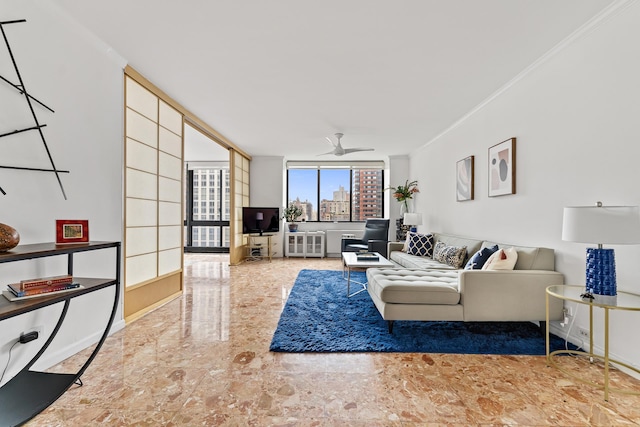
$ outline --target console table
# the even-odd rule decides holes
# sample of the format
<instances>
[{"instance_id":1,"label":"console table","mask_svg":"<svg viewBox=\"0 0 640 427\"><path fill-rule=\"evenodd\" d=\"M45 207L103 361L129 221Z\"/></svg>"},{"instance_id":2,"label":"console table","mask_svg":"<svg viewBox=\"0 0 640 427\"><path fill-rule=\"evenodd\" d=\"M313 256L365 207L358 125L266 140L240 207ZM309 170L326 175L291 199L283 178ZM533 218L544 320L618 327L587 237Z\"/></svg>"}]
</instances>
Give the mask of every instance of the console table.
<instances>
[{"instance_id":1,"label":"console table","mask_svg":"<svg viewBox=\"0 0 640 427\"><path fill-rule=\"evenodd\" d=\"M107 279L74 277L74 281L80 283L83 287L68 292L11 302L0 295L0 321L58 303L63 302L64 304L60 317L55 324L51 334L31 361L14 377L0 388L0 426L21 425L31 419L58 399L72 385L77 382L95 357L106 339L115 317L118 305L120 290L120 270L121 248L120 242L91 242L87 243L58 245L51 243L21 245L7 252L0 253L0 263L4 263L37 259L46 257L67 255L67 273L73 275L73 254L81 252L110 249L114 249L115 254L114 271L114 278ZM75 298L111 286L115 286L115 294L111 313L99 342L83 366L75 373L53 373L33 371L30 369L41 356L53 341L64 321L71 301Z\"/></svg>"},{"instance_id":2,"label":"console table","mask_svg":"<svg viewBox=\"0 0 640 427\"><path fill-rule=\"evenodd\" d=\"M611 362L640 374L640 369L610 358L609 353L609 310L640 311L640 295L619 291L615 301L605 303L582 298L581 294L585 292L585 286L554 285L546 288L546 358L548 366L553 366L568 375L581 382L603 389L605 402L609 400L609 391L638 395L640 392L629 390L614 389L609 387L609 371ZM550 353L549 308L549 298L556 298L581 304L589 307L589 351L575 350L558 350ZM587 356L591 361L595 358L603 360L604 366L604 379L602 385L582 378L557 364L552 357L559 354L571 354ZM604 309L604 354L600 355L594 354L593 343L593 313L594 307Z\"/></svg>"}]
</instances>

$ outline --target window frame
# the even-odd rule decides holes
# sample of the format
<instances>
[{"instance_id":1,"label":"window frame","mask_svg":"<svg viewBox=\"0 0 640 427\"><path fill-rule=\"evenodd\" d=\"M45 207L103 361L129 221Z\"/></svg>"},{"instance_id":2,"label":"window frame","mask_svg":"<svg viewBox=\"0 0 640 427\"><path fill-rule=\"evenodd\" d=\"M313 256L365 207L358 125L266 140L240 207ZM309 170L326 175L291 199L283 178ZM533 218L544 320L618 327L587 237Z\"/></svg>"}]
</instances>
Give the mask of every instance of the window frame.
<instances>
[{"instance_id":1,"label":"window frame","mask_svg":"<svg viewBox=\"0 0 640 427\"><path fill-rule=\"evenodd\" d=\"M316 209L317 215L317 220L308 220L305 222L320 223L360 223L366 220L354 220L354 207L350 205L353 203L354 178L354 171L357 170L371 169L380 171L380 191L377 195L380 202L380 218L384 218L385 208L385 199L384 194L385 188L385 167L384 162L379 161L371 162L304 162L292 161L286 163L286 205L290 204L290 170L315 169L317 174L316 200L312 201ZM348 190L350 199L349 220L322 220L320 213L321 189L321 170L326 170L329 169L349 169L349 186ZM368 189L368 192L375 191L372 189Z\"/></svg>"}]
</instances>

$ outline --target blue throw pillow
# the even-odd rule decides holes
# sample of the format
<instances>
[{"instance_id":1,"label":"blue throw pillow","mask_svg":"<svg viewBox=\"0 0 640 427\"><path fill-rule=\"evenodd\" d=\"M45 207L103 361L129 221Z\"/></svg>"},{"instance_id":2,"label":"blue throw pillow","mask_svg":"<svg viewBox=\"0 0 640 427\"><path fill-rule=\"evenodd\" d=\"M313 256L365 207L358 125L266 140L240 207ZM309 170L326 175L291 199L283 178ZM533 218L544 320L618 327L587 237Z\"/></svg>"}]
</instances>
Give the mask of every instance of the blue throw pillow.
<instances>
[{"instance_id":1,"label":"blue throw pillow","mask_svg":"<svg viewBox=\"0 0 640 427\"><path fill-rule=\"evenodd\" d=\"M492 254L498 251L498 245L494 245L493 247L486 247L481 249L474 254L469 260L465 266L465 270L478 269L482 269L483 266Z\"/></svg>"},{"instance_id":2,"label":"blue throw pillow","mask_svg":"<svg viewBox=\"0 0 640 427\"><path fill-rule=\"evenodd\" d=\"M407 253L413 255L431 257L433 256L434 238L433 234L426 234L411 233L409 236L409 244L408 248Z\"/></svg>"}]
</instances>

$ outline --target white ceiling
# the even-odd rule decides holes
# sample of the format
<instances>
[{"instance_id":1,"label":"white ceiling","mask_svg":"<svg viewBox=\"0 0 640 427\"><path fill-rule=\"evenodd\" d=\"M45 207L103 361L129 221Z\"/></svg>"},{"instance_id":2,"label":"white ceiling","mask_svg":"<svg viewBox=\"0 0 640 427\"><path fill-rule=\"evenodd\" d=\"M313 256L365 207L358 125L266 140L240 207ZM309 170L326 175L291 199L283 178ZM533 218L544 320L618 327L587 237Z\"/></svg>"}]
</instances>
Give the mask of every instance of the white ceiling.
<instances>
[{"instance_id":1,"label":"white ceiling","mask_svg":"<svg viewBox=\"0 0 640 427\"><path fill-rule=\"evenodd\" d=\"M335 156L315 157L331 148L324 138L341 131L343 147L375 147L374 153L351 154L341 159L367 159L406 154L434 138L610 4L613 0L180 0L55 0L70 15L124 57L131 66L250 155L283 155L290 159L331 159Z\"/></svg>"}]
</instances>

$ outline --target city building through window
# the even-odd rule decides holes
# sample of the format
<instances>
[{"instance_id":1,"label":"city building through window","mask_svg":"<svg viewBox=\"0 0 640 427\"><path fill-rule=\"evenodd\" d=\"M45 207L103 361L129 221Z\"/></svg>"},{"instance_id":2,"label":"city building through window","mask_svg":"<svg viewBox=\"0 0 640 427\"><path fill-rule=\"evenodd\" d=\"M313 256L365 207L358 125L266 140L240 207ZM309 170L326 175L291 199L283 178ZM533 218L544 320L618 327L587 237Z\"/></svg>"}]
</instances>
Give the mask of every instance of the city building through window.
<instances>
[{"instance_id":1,"label":"city building through window","mask_svg":"<svg viewBox=\"0 0 640 427\"><path fill-rule=\"evenodd\" d=\"M337 162L309 164L302 162L288 162L287 167L287 202L301 207L303 214L299 221L341 222L348 221L364 221L368 218L380 218L384 217L383 193L384 189L384 166L382 162L376 162L352 164L342 164Z\"/></svg>"}]
</instances>

